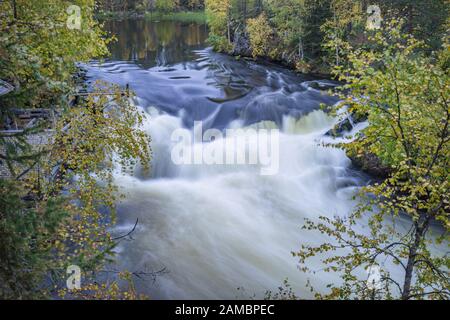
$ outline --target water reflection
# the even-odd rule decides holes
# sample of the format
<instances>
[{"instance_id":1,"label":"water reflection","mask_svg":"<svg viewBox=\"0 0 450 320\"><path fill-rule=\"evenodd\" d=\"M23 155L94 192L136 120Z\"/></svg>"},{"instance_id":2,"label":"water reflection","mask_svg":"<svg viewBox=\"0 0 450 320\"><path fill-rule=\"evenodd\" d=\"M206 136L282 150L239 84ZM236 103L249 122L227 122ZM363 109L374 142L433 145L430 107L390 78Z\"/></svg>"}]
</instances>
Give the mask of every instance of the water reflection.
<instances>
[{"instance_id":1,"label":"water reflection","mask_svg":"<svg viewBox=\"0 0 450 320\"><path fill-rule=\"evenodd\" d=\"M192 127L195 121L203 121L205 129L210 128L225 129L235 120L241 120L246 126L265 120L276 122L280 126L285 115L298 118L320 107L320 103L333 104L336 99L309 87L308 81L317 79L312 76L300 75L279 66L265 63L261 64L245 59L240 59L217 53L206 47L207 29L205 25L193 23L189 24L171 21L159 22L151 22L143 20L110 21L105 27L119 39L110 46L112 57L105 63L92 62L87 67L90 79L102 79L124 86L129 85L139 98L142 108L155 107L159 110L181 118L184 126Z\"/></svg>"},{"instance_id":2,"label":"water reflection","mask_svg":"<svg viewBox=\"0 0 450 320\"><path fill-rule=\"evenodd\" d=\"M169 21L154 22L143 20L126 20L124 21L109 21L105 23L105 29L112 34L116 36L117 40L110 45L111 56L111 60L132 61L144 68L148 68L156 66L164 66L190 60L194 57L192 51L202 48L208 35L207 26L203 24L191 23L185 23Z\"/></svg>"}]
</instances>

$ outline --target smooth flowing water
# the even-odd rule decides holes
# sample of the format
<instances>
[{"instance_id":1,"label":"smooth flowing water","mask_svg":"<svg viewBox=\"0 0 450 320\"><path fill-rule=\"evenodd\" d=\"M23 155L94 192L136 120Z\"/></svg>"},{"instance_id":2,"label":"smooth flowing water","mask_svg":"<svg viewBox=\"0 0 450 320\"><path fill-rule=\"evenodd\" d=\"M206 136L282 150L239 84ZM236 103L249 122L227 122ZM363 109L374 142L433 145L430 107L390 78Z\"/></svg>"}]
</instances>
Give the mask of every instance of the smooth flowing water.
<instances>
[{"instance_id":1,"label":"smooth flowing water","mask_svg":"<svg viewBox=\"0 0 450 320\"><path fill-rule=\"evenodd\" d=\"M207 29L205 25L168 22L123 21L107 23L107 28L117 35L118 41L111 46L112 56L108 61L87 65L89 78L107 80L124 86L128 84L136 93L139 106L148 113L145 128L152 138L153 157L151 174L147 175L138 170L132 175L117 175L117 182L128 198L119 206L119 223L116 231L119 235L130 230L138 217L139 224L130 241L122 241L118 249L117 266L132 271L154 271L166 268L167 272L153 279L137 281L138 289L154 298L206 299L263 297L266 290L276 290L287 277L299 295L306 298L311 294L304 288L308 277L297 269L297 260L290 255L304 243L318 243L324 240L320 234L306 233L301 228L304 218L347 214L354 204L350 199L358 186L365 183L365 178L351 167L351 163L342 150L320 146L327 132L336 121L320 110L321 103L334 104L338 100L310 87L311 81L329 82L297 74L273 65L263 65L212 52L206 45ZM209 128L219 129L252 127L281 129L280 144L280 169L277 175L264 176L253 166L200 165L176 166L171 160L171 134L176 128L192 132L194 121L201 121L205 130ZM331 281L338 281L325 274L311 280L319 288Z\"/></svg>"}]
</instances>

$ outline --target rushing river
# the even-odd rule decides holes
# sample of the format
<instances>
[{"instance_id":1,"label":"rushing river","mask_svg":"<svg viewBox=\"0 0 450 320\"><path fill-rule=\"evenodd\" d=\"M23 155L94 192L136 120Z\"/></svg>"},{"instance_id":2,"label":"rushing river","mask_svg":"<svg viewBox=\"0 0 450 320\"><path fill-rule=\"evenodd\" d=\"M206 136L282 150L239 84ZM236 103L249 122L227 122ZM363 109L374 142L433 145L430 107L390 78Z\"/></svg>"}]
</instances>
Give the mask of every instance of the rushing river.
<instances>
[{"instance_id":1,"label":"rushing river","mask_svg":"<svg viewBox=\"0 0 450 320\"><path fill-rule=\"evenodd\" d=\"M122 21L106 23L107 28L117 35L118 41L111 46L112 58L101 63L91 63L88 68L90 79L104 79L124 86L128 84L136 93L139 106L148 113L145 128L152 138L153 159L151 175L138 171L132 175L117 175L117 182L128 198L120 204L117 234L126 233L139 217L139 224L130 241L122 241L118 249L118 267L134 271L155 271L166 268L166 272L153 279L137 281L138 289L156 299L175 298L231 298L263 297L266 290L276 290L287 277L299 295L306 298L311 295L305 286L308 277L297 269L297 260L290 255L304 243L320 243L324 238L320 235L300 230L304 218L347 214L354 204L350 199L358 186L366 182L366 178L354 169L343 151L319 146L336 121L319 110L321 103L334 104L336 99L310 87L314 77L302 76L273 65L263 65L211 52L206 46L207 29L204 25L169 22ZM280 128L280 169L277 175L263 176L252 166L210 166L206 165L176 166L170 161L171 135L176 128L192 131L194 122L202 120L204 129L212 128L222 130L232 127ZM326 274L311 280L319 288L334 279Z\"/></svg>"}]
</instances>

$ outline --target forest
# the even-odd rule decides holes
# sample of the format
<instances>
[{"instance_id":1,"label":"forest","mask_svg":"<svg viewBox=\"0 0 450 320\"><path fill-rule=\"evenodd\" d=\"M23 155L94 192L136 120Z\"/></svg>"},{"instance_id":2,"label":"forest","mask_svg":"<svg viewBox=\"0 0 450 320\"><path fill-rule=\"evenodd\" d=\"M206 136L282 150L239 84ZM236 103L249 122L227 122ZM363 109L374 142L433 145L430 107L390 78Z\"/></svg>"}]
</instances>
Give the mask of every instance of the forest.
<instances>
[{"instance_id":1,"label":"forest","mask_svg":"<svg viewBox=\"0 0 450 320\"><path fill-rule=\"evenodd\" d=\"M448 16L449 4L446 0L426 1L404 0L400 1L390 0L377 1L377 7L371 8L369 1L335 0L319 0L242 1L238 0L220 1L208 0L206 5L211 31L211 43L216 49L240 55L266 58L284 63L302 72L329 72L329 66L345 64L347 53L346 43L361 49L368 44L365 33L368 17L385 21L398 18L406 19L402 30L411 34L419 40L425 41L430 51L439 49L448 27Z\"/></svg>"},{"instance_id":2,"label":"forest","mask_svg":"<svg viewBox=\"0 0 450 320\"><path fill-rule=\"evenodd\" d=\"M143 0L5 0L0 3L0 299L46 299L135 300L156 298L234 298L236 288L247 286L245 299L265 289L258 298L273 300L327 299L334 300L448 300L450 296L449 220L450 208L450 2L446 0ZM281 173L273 177L259 177L252 168L209 166L173 168L168 151L172 147L169 132L178 129L194 134L194 121L205 121L212 129L278 127L282 133ZM146 13L205 12L207 21L146 21ZM97 13L132 12L143 14L139 21L97 21ZM163 290L149 289L139 283L153 283L161 278ZM83 271L82 283L67 270ZM364 276L376 269L376 283Z\"/></svg>"}]
</instances>

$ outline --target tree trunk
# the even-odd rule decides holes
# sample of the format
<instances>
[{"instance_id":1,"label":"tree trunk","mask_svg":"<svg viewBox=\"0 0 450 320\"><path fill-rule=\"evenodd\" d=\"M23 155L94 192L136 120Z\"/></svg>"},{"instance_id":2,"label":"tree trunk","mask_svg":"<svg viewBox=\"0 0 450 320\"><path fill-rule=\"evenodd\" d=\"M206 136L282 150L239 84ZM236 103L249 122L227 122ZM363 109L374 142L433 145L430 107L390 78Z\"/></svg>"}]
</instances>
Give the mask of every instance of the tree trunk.
<instances>
[{"instance_id":1,"label":"tree trunk","mask_svg":"<svg viewBox=\"0 0 450 320\"><path fill-rule=\"evenodd\" d=\"M407 9L407 27L408 33L412 34L414 30L414 23L413 25L414 17L414 10L413 5L408 5L406 11Z\"/></svg>"},{"instance_id":2,"label":"tree trunk","mask_svg":"<svg viewBox=\"0 0 450 320\"><path fill-rule=\"evenodd\" d=\"M338 41L338 37L339 37L338 33L337 18L335 13L334 16L334 25L336 29L335 32L335 42L336 40L335 48L335 52L336 66L340 66L339 48Z\"/></svg>"},{"instance_id":3,"label":"tree trunk","mask_svg":"<svg viewBox=\"0 0 450 320\"><path fill-rule=\"evenodd\" d=\"M229 19L228 17L227 24L227 33L228 43L231 44L231 30L230 32L231 24Z\"/></svg>"},{"instance_id":4,"label":"tree trunk","mask_svg":"<svg viewBox=\"0 0 450 320\"><path fill-rule=\"evenodd\" d=\"M13 7L13 16L16 21L17 18L17 5L16 0L14 0L12 1Z\"/></svg>"},{"instance_id":5,"label":"tree trunk","mask_svg":"<svg viewBox=\"0 0 450 320\"><path fill-rule=\"evenodd\" d=\"M304 60L304 51L302 37L300 37L299 40L299 56L301 60Z\"/></svg>"},{"instance_id":6,"label":"tree trunk","mask_svg":"<svg viewBox=\"0 0 450 320\"><path fill-rule=\"evenodd\" d=\"M429 222L429 218L426 213L423 213L415 224L415 231L414 242L411 246L409 250L407 266L406 266L404 282L402 296L402 300L409 300L411 293L411 287L413 274L416 261L417 253L420 245L424 238L427 231Z\"/></svg>"},{"instance_id":7,"label":"tree trunk","mask_svg":"<svg viewBox=\"0 0 450 320\"><path fill-rule=\"evenodd\" d=\"M336 59L336 65L339 66L340 66L340 61L339 52L339 48L337 44L336 45L336 49L335 53Z\"/></svg>"}]
</instances>

